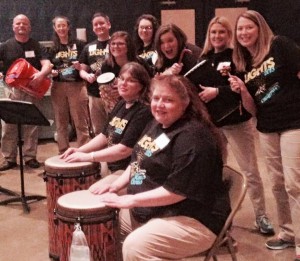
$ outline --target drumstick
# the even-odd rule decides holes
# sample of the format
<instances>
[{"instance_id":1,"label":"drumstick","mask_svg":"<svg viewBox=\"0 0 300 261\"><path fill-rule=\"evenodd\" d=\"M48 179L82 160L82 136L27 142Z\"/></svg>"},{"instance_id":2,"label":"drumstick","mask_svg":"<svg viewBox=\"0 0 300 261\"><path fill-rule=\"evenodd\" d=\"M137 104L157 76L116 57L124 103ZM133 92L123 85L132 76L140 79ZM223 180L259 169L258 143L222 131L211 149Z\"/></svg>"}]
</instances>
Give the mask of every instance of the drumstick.
<instances>
[{"instance_id":1,"label":"drumstick","mask_svg":"<svg viewBox=\"0 0 300 261\"><path fill-rule=\"evenodd\" d=\"M184 77L188 76L188 75L194 71L199 67L203 65L207 60L204 60L202 61L197 64L186 73L185 72Z\"/></svg>"},{"instance_id":2,"label":"drumstick","mask_svg":"<svg viewBox=\"0 0 300 261\"><path fill-rule=\"evenodd\" d=\"M192 51L186 48L185 48L181 51L180 56L178 62L179 63L181 63L185 53L192 53Z\"/></svg>"}]
</instances>

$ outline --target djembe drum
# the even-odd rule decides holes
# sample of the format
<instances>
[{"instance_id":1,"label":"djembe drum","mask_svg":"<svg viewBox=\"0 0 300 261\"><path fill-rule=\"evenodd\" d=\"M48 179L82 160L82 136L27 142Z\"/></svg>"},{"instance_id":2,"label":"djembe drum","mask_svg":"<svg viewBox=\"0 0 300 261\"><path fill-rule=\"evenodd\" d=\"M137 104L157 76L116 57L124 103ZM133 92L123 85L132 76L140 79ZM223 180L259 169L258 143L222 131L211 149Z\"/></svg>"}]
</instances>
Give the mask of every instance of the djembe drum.
<instances>
[{"instance_id":1,"label":"djembe drum","mask_svg":"<svg viewBox=\"0 0 300 261\"><path fill-rule=\"evenodd\" d=\"M115 74L110 72L106 72L108 73L104 73L97 77L97 81L99 84L99 89L102 100L104 104L105 112L110 113L116 104L120 99L120 97L116 84L115 80L116 82Z\"/></svg>"},{"instance_id":2,"label":"djembe drum","mask_svg":"<svg viewBox=\"0 0 300 261\"><path fill-rule=\"evenodd\" d=\"M56 214L58 221L58 240L60 256L60 261L68 261L72 241L72 237L75 225L79 223L86 237L91 256L91 260L96 261L118 261L117 218L117 210L112 208L106 207L99 199L100 195L96 195L87 190L83 190L81 191L76 191L60 196L57 202Z\"/></svg>"},{"instance_id":3,"label":"djembe drum","mask_svg":"<svg viewBox=\"0 0 300 261\"><path fill-rule=\"evenodd\" d=\"M91 162L82 162L68 163L59 158L59 156L53 156L55 157L48 158L45 162L44 180L46 181L47 202L48 212L48 220L49 242L49 256L54 259L58 261L59 253L57 238L58 237L57 226L55 218L55 212L57 199L61 196L70 192L80 190L85 190L89 188L95 182L100 179L100 167L99 163Z\"/></svg>"}]
</instances>

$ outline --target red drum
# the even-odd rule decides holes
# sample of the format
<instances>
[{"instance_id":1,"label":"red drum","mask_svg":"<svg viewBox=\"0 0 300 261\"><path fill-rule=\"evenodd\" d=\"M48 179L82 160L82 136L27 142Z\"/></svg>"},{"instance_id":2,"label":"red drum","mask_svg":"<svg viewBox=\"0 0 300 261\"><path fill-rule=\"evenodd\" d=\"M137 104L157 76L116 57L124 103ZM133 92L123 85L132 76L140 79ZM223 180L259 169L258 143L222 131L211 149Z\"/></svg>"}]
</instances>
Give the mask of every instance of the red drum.
<instances>
[{"instance_id":1,"label":"red drum","mask_svg":"<svg viewBox=\"0 0 300 261\"><path fill-rule=\"evenodd\" d=\"M35 68L23 58L19 58L10 66L6 74L5 81L8 85L15 88L20 89L30 95L40 99L43 97L50 87L51 85L51 80L47 77L46 77L42 80L41 85L37 88L33 88L30 84L32 80L33 74L34 74L39 71Z\"/></svg>"},{"instance_id":2,"label":"red drum","mask_svg":"<svg viewBox=\"0 0 300 261\"><path fill-rule=\"evenodd\" d=\"M45 162L44 180L46 181L47 202L48 210L48 219L49 241L49 256L55 259L57 259L59 255L58 245L57 238L58 238L57 223L55 219L55 212L57 199L61 196L70 192L78 190L85 190L89 188L95 182L100 179L100 170L99 163L89 162L84 162L68 163L60 159L59 156L53 156L55 157L48 158Z\"/></svg>"},{"instance_id":3,"label":"red drum","mask_svg":"<svg viewBox=\"0 0 300 261\"><path fill-rule=\"evenodd\" d=\"M60 256L60 261L68 261L72 240L72 235L74 231L74 227L76 223L79 223L86 237L89 248L90 248L91 260L96 261L118 261L117 240L118 235L117 224L117 210L105 206L99 199L100 195L95 195L86 189L81 191L77 191L66 194L60 197L57 202L56 215L58 219L58 236Z\"/></svg>"},{"instance_id":4,"label":"red drum","mask_svg":"<svg viewBox=\"0 0 300 261\"><path fill-rule=\"evenodd\" d=\"M120 96L117 89L115 81L116 80L115 75L114 73L108 72L104 73L97 77L97 81L99 84L99 89L104 105L104 107L107 113L110 113L116 104L120 99Z\"/></svg>"}]
</instances>

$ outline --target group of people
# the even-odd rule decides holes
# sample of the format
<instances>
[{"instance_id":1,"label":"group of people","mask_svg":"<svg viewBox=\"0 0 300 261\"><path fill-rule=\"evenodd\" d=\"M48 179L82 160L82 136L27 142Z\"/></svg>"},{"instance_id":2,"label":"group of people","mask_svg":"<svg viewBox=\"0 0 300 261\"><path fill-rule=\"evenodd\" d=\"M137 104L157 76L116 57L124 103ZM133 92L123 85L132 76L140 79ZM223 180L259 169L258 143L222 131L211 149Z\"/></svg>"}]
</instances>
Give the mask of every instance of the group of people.
<instances>
[{"instance_id":1,"label":"group of people","mask_svg":"<svg viewBox=\"0 0 300 261\"><path fill-rule=\"evenodd\" d=\"M85 45L71 35L69 19L61 15L53 19L54 37L54 46L47 55L30 37L30 21L25 15L19 15L14 18L13 26L15 37L0 45L0 58L4 63L4 75L10 63L21 56L41 70L34 75L32 86L38 86L40 79L51 73L53 78L51 94L57 128L59 153L66 162L87 161L101 162L102 179L89 187L92 193L99 194L107 206L119 208L120 230L124 260L174 260L197 254L210 248L230 212L228 189L222 181L222 169L227 160L227 145L230 147L241 170L247 177L248 189L255 216L255 224L261 234L273 235L275 231L267 215L263 184L258 168L255 150L253 117L255 117L261 146L277 207L279 230L277 238L266 242L267 248L275 250L296 247L296 261L300 261L300 179L300 115L300 49L293 41L282 36L275 36L263 17L257 11L249 10L238 16L234 31L225 17L215 17L209 23L203 50L188 43L185 33L175 24L159 25L155 16L144 14L137 19L134 37L124 31L118 31L110 35L111 24L108 15L97 12L92 19L93 30L98 39ZM1 149L6 160L0 170L6 170L16 166L16 131L13 125L5 124L2 138ZM24 162L30 167L39 167L36 157L37 139L34 127L28 127L28 133L24 128ZM116 76L109 88L99 88L96 77L110 71ZM71 120L75 126L78 148L69 148L67 126ZM13 99L27 100L39 104L38 100L13 87L9 97ZM114 97L112 106L108 101L109 97ZM91 140L90 127L95 136Z\"/></svg>"}]
</instances>

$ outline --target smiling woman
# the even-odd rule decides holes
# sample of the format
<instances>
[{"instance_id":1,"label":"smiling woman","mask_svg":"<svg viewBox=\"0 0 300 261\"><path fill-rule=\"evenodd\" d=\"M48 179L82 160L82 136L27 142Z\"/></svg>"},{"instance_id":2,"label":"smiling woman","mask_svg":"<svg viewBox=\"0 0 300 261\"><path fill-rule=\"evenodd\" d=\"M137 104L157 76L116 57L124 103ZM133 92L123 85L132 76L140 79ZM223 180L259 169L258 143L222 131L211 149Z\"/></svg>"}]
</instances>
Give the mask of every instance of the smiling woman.
<instances>
[{"instance_id":1,"label":"smiling woman","mask_svg":"<svg viewBox=\"0 0 300 261\"><path fill-rule=\"evenodd\" d=\"M155 36L155 47L157 51L158 56L157 60L155 64L155 68L158 73L179 75L183 75L191 69L197 62L197 58L190 52L186 50L187 38L185 34L179 27L174 24L169 24L160 26Z\"/></svg>"},{"instance_id":2,"label":"smiling woman","mask_svg":"<svg viewBox=\"0 0 300 261\"><path fill-rule=\"evenodd\" d=\"M54 45L50 50L51 61L54 66L52 72L53 79L54 83L51 92L51 96L57 129L57 141L59 153L62 154L69 146L69 134L68 127L71 120L74 122L75 130L76 130L77 142L79 146L83 145L89 141L89 128L88 99L86 86L79 74L79 70L81 69L78 59L81 52L84 46L84 42L74 38L71 33L70 26L70 22L68 18L63 16L57 16L52 20L54 32L53 37Z\"/></svg>"},{"instance_id":3,"label":"smiling woman","mask_svg":"<svg viewBox=\"0 0 300 261\"><path fill-rule=\"evenodd\" d=\"M228 194L222 180L222 144L218 131L208 119L207 112L192 89L188 80L184 77L171 75L160 75L153 79L151 85L152 93L151 110L155 119L148 124L134 147L131 157L131 163L118 179L108 185L98 190L98 194L103 194L101 198L107 206L121 208L119 216L121 239L125 238L123 245L123 261L142 260L176 260L202 252L210 248L217 234L223 226L230 209ZM117 195L124 187L127 187L128 195Z\"/></svg>"}]
</instances>

